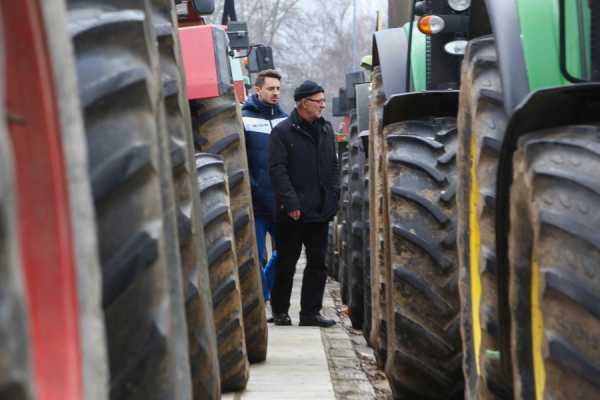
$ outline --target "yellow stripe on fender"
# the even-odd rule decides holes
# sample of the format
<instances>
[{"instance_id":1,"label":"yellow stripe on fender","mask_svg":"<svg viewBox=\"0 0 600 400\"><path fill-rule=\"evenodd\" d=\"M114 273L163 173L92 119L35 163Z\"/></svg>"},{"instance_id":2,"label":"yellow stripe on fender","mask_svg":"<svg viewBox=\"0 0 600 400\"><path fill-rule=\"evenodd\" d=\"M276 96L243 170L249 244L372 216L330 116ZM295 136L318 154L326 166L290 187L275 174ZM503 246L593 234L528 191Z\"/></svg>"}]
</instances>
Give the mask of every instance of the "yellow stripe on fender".
<instances>
[{"instance_id":1,"label":"yellow stripe on fender","mask_svg":"<svg viewBox=\"0 0 600 400\"><path fill-rule=\"evenodd\" d=\"M480 235L478 219L479 207L479 191L477 171L475 157L476 139L476 135L472 135L470 143L470 158L469 163L471 183L470 186L468 211L469 215L469 252L470 280L472 324L473 343L476 361L477 372L480 376L480 358L481 336L480 310L481 296L481 280L479 270L480 240Z\"/></svg>"},{"instance_id":2,"label":"yellow stripe on fender","mask_svg":"<svg viewBox=\"0 0 600 400\"><path fill-rule=\"evenodd\" d=\"M545 382L545 368L543 356L544 324L540 301L541 292L540 289L540 272L535 255L533 255L531 265L531 324L532 346L534 369L535 386L536 394L536 400L540 400L544 398Z\"/></svg>"}]
</instances>

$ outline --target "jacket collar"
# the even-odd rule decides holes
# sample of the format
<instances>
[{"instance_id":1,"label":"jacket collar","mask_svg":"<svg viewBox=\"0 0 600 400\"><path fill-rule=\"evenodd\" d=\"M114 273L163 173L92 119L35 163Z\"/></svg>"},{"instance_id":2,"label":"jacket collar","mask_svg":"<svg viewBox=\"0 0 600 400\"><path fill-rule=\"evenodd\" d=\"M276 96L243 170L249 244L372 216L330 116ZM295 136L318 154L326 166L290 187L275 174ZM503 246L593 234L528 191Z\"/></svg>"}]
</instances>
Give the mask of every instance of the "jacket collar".
<instances>
[{"instance_id":1,"label":"jacket collar","mask_svg":"<svg viewBox=\"0 0 600 400\"><path fill-rule=\"evenodd\" d=\"M242 108L242 110L250 111L258 113L264 116L275 117L285 115L281 109L279 105L271 105L260 101L257 94L254 94L248 97Z\"/></svg>"},{"instance_id":2,"label":"jacket collar","mask_svg":"<svg viewBox=\"0 0 600 400\"><path fill-rule=\"evenodd\" d=\"M309 123L302 119L299 114L296 108L292 111L291 115L291 119L294 125L298 125L296 126L302 127L302 125L308 125ZM319 127L323 127L325 123L325 119L323 117L319 117L314 123L319 125Z\"/></svg>"}]
</instances>

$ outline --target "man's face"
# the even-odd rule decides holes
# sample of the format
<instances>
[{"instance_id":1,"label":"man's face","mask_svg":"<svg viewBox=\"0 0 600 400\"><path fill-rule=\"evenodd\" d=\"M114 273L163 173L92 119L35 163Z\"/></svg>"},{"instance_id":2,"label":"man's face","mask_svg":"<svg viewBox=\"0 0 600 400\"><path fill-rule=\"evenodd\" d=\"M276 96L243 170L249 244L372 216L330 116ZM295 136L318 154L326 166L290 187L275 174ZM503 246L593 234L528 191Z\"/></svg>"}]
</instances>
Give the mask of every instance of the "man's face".
<instances>
[{"instance_id":1,"label":"man's face","mask_svg":"<svg viewBox=\"0 0 600 400\"><path fill-rule=\"evenodd\" d=\"M262 102L267 104L274 105L278 104L280 97L280 82L278 79L270 77L266 77L263 86L256 86L256 90L258 97Z\"/></svg>"},{"instance_id":2,"label":"man's face","mask_svg":"<svg viewBox=\"0 0 600 400\"><path fill-rule=\"evenodd\" d=\"M307 98L303 99L304 109L307 115L311 120L315 120L321 117L324 110L325 110L326 106L325 94L321 92L313 95Z\"/></svg>"}]
</instances>

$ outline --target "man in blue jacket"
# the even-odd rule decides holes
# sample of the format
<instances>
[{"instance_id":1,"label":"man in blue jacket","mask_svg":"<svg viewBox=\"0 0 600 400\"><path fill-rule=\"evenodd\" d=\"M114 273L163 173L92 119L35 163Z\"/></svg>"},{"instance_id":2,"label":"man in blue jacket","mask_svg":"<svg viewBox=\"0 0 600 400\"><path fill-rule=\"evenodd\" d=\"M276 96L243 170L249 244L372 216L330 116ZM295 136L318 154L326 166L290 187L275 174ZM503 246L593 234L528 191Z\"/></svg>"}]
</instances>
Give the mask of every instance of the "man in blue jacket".
<instances>
[{"instance_id":1,"label":"man in blue jacket","mask_svg":"<svg viewBox=\"0 0 600 400\"><path fill-rule=\"evenodd\" d=\"M287 116L278 105L280 98L281 76L276 70L264 70L258 74L255 83L256 93L248 98L242 108L242 114L244 125L250 177L259 257L261 264L265 258L265 244L267 231L271 237L272 248L276 249L276 239L274 219L275 209L275 200L269 175L268 156L269 137L272 129ZM277 252L274 250L272 257L263 269L263 291L265 300L270 300L270 290L274 277L273 270Z\"/></svg>"}]
</instances>

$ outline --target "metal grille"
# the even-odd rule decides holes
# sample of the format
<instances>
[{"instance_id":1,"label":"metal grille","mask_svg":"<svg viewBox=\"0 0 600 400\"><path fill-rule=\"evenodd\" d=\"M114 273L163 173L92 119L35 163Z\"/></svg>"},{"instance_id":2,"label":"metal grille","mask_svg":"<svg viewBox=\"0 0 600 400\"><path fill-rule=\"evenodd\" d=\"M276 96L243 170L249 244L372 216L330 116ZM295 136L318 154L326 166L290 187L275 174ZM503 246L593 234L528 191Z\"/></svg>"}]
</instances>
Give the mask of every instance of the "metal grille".
<instances>
[{"instance_id":1,"label":"metal grille","mask_svg":"<svg viewBox=\"0 0 600 400\"><path fill-rule=\"evenodd\" d=\"M181 2L178 2L176 5L176 12L178 16L187 16L188 14L188 5L189 1L187 0L181 0Z\"/></svg>"}]
</instances>

